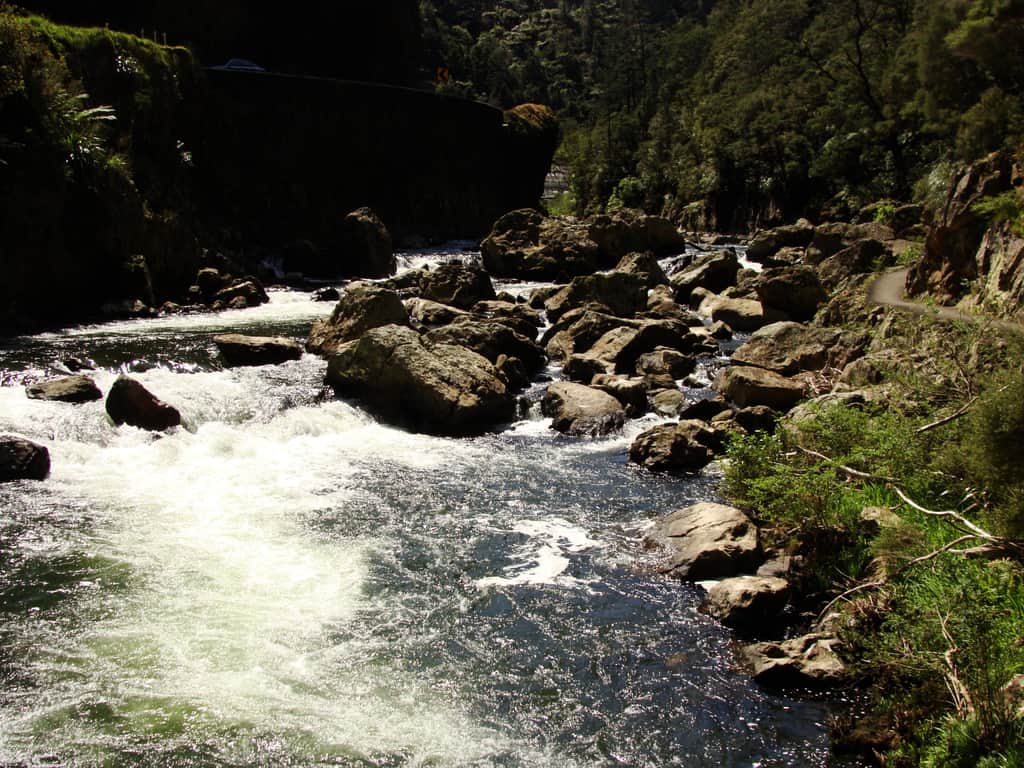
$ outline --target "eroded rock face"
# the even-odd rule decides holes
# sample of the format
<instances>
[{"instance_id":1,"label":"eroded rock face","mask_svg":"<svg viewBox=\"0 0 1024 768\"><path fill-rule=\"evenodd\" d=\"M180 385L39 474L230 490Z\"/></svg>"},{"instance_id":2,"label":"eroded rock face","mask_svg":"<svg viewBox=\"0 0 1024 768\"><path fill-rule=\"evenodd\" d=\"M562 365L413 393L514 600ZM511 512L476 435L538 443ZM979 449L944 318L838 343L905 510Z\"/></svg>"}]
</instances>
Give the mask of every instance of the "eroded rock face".
<instances>
[{"instance_id":1,"label":"eroded rock face","mask_svg":"<svg viewBox=\"0 0 1024 768\"><path fill-rule=\"evenodd\" d=\"M214 341L228 366L254 366L280 363L301 358L303 351L302 345L295 341L282 337L274 337L252 336L240 334L223 334L214 337Z\"/></svg>"},{"instance_id":2,"label":"eroded rock face","mask_svg":"<svg viewBox=\"0 0 1024 768\"><path fill-rule=\"evenodd\" d=\"M416 431L442 435L463 435L480 434L497 425L511 421L515 413L514 400L494 366L484 357L462 346L429 341L410 328L397 325L387 325L369 330L358 339L342 346L329 360L326 380L340 396L356 397L384 421Z\"/></svg>"},{"instance_id":3,"label":"eroded rock face","mask_svg":"<svg viewBox=\"0 0 1024 768\"><path fill-rule=\"evenodd\" d=\"M685 420L675 424L659 424L644 432L635 439L629 450L629 460L653 472L695 472L709 464L723 447L721 435L699 420Z\"/></svg>"},{"instance_id":4,"label":"eroded rock face","mask_svg":"<svg viewBox=\"0 0 1024 768\"><path fill-rule=\"evenodd\" d=\"M542 412L553 419L552 427L563 433L576 436L599 436L621 429L625 421L625 412L620 402L613 396L601 390L580 384L565 381L551 383L542 401Z\"/></svg>"},{"instance_id":5,"label":"eroded rock face","mask_svg":"<svg viewBox=\"0 0 1024 768\"><path fill-rule=\"evenodd\" d=\"M546 301L545 306L549 319L556 321L570 309L592 303L601 305L608 308L612 314L621 317L631 317L647 307L647 289L644 279L635 274L615 272L590 275L574 278L571 283Z\"/></svg>"},{"instance_id":6,"label":"eroded rock face","mask_svg":"<svg viewBox=\"0 0 1024 768\"><path fill-rule=\"evenodd\" d=\"M20 437L9 435L1 435L0 440L0 482L7 482L19 480L43 480L50 474L50 456L46 447Z\"/></svg>"},{"instance_id":7,"label":"eroded rock face","mask_svg":"<svg viewBox=\"0 0 1024 768\"><path fill-rule=\"evenodd\" d=\"M314 322L306 346L307 351L315 354L326 355L332 354L347 342L357 339L369 330L387 325L409 325L409 314L396 292L369 282L356 282L350 284L328 319Z\"/></svg>"},{"instance_id":8,"label":"eroded rock face","mask_svg":"<svg viewBox=\"0 0 1024 768\"><path fill-rule=\"evenodd\" d=\"M146 389L140 382L122 374L116 379L108 393L105 406L108 414L117 426L126 424L150 431L163 431L181 424L180 412L174 407L162 401Z\"/></svg>"},{"instance_id":9,"label":"eroded rock face","mask_svg":"<svg viewBox=\"0 0 1024 768\"><path fill-rule=\"evenodd\" d=\"M836 344L841 334L839 330L808 327L794 322L780 322L766 326L753 333L748 341L737 349L732 356L733 365L760 367L783 375L792 375L801 371L821 370L829 361L829 349Z\"/></svg>"},{"instance_id":10,"label":"eroded rock face","mask_svg":"<svg viewBox=\"0 0 1024 768\"><path fill-rule=\"evenodd\" d=\"M908 275L907 290L912 296L928 292L942 303L953 303L963 294L965 284L979 277L977 254L988 227L988 220L973 206L983 198L999 194L1011 188L1012 170L1008 157L995 152L955 176L946 200L927 235L923 256Z\"/></svg>"},{"instance_id":11,"label":"eroded rock face","mask_svg":"<svg viewBox=\"0 0 1024 768\"><path fill-rule=\"evenodd\" d=\"M755 570L763 558L756 528L750 519L739 509L711 502L702 502L673 512L658 520L645 540L648 546L664 548L667 560L662 571L690 580L698 580L731 577L740 573Z\"/></svg>"},{"instance_id":12,"label":"eroded rock face","mask_svg":"<svg viewBox=\"0 0 1024 768\"><path fill-rule=\"evenodd\" d=\"M36 383L26 387L26 395L31 399L77 403L82 403L102 399L102 392L91 378L84 375L78 374Z\"/></svg>"},{"instance_id":13,"label":"eroded rock face","mask_svg":"<svg viewBox=\"0 0 1024 768\"><path fill-rule=\"evenodd\" d=\"M764 405L781 412L787 411L805 397L805 386L799 382L784 377L769 370L747 366L732 366L721 371L713 384L714 388L741 408L754 405Z\"/></svg>"},{"instance_id":14,"label":"eroded rock face","mask_svg":"<svg viewBox=\"0 0 1024 768\"><path fill-rule=\"evenodd\" d=\"M876 239L863 239L824 260L817 267L819 280L826 291L831 292L845 280L855 275L876 271L877 268L888 265L890 261L891 251L884 242Z\"/></svg>"}]
</instances>

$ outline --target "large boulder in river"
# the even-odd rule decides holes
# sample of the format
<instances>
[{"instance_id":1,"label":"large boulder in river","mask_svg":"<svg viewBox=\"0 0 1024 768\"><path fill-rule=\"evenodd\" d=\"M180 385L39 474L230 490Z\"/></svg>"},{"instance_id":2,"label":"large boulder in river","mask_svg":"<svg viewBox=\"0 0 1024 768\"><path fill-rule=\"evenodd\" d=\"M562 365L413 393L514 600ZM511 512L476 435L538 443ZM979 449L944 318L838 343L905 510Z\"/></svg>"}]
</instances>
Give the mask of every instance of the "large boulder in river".
<instances>
[{"instance_id":1,"label":"large boulder in river","mask_svg":"<svg viewBox=\"0 0 1024 768\"><path fill-rule=\"evenodd\" d=\"M420 432L443 435L462 435L479 434L496 425L511 421L515 413L515 402L495 368L486 358L462 346L434 342L405 326L389 325L369 330L358 339L343 346L329 360L326 380L339 395L358 398L372 411L385 421Z\"/></svg>"},{"instance_id":2,"label":"large boulder in river","mask_svg":"<svg viewBox=\"0 0 1024 768\"><path fill-rule=\"evenodd\" d=\"M763 559L756 527L748 517L739 509L712 502L702 502L673 512L659 519L645 538L646 545L664 550L666 559L661 571L694 581L728 577L755 570Z\"/></svg>"},{"instance_id":3,"label":"large boulder in river","mask_svg":"<svg viewBox=\"0 0 1024 768\"><path fill-rule=\"evenodd\" d=\"M340 253L340 275L347 277L382 278L394 274L396 265L391 236L381 219L369 208L363 207L348 213L341 222L338 232L338 249Z\"/></svg>"},{"instance_id":4,"label":"large boulder in river","mask_svg":"<svg viewBox=\"0 0 1024 768\"><path fill-rule=\"evenodd\" d=\"M597 244L603 266L611 266L628 253L649 251L656 256L664 256L681 253L686 248L686 240L671 221L663 217L648 215L633 209L623 208L607 214L596 215L587 219L589 237Z\"/></svg>"},{"instance_id":5,"label":"large boulder in river","mask_svg":"<svg viewBox=\"0 0 1024 768\"><path fill-rule=\"evenodd\" d=\"M237 334L224 334L215 336L213 340L228 366L255 366L280 363L301 358L303 351L302 345L293 340L282 337L268 337Z\"/></svg>"},{"instance_id":6,"label":"large boulder in river","mask_svg":"<svg viewBox=\"0 0 1024 768\"><path fill-rule=\"evenodd\" d=\"M731 286L735 285L740 266L736 253L731 248L702 255L697 258L686 268L672 275L670 279L677 301L687 302L695 288L703 288L714 293L719 293Z\"/></svg>"},{"instance_id":7,"label":"large boulder in river","mask_svg":"<svg viewBox=\"0 0 1024 768\"><path fill-rule=\"evenodd\" d=\"M614 272L633 274L641 278L650 289L658 285L664 285L668 284L668 279L653 252L649 251L629 253L622 257L615 267Z\"/></svg>"},{"instance_id":8,"label":"large boulder in river","mask_svg":"<svg viewBox=\"0 0 1024 768\"><path fill-rule=\"evenodd\" d=\"M102 399L102 393L91 377L79 374L62 377L32 384L26 387L26 395L31 399L77 403L82 403Z\"/></svg>"},{"instance_id":9,"label":"large boulder in river","mask_svg":"<svg viewBox=\"0 0 1024 768\"><path fill-rule=\"evenodd\" d=\"M731 366L719 372L713 384L714 389L742 408L755 405L764 405L781 412L786 412L806 396L805 386L799 382L785 377L769 370L747 366Z\"/></svg>"},{"instance_id":10,"label":"large boulder in river","mask_svg":"<svg viewBox=\"0 0 1024 768\"><path fill-rule=\"evenodd\" d=\"M598 246L589 236L586 225L575 219L558 217L548 218L534 209L521 209L507 213L497 220L488 236L480 243L484 267L493 276L552 281L565 281L575 276L592 273L598 266Z\"/></svg>"},{"instance_id":11,"label":"large boulder in river","mask_svg":"<svg viewBox=\"0 0 1024 768\"><path fill-rule=\"evenodd\" d=\"M777 310L765 307L758 301L740 298L731 298L714 295L703 297L698 312L716 322L722 322L734 331L743 332L753 332L766 325L776 321L788 319L785 314Z\"/></svg>"},{"instance_id":12,"label":"large boulder in river","mask_svg":"<svg viewBox=\"0 0 1024 768\"><path fill-rule=\"evenodd\" d=\"M570 283L546 301L544 305L550 320L556 321L570 309L590 304L597 304L608 308L613 315L621 317L631 317L647 308L647 287L645 279L636 274L612 271L574 278Z\"/></svg>"},{"instance_id":13,"label":"large boulder in river","mask_svg":"<svg viewBox=\"0 0 1024 768\"><path fill-rule=\"evenodd\" d=\"M150 431L162 431L181 424L181 416L177 409L159 399L136 380L121 374L115 381L108 393L105 406L108 414L116 425L126 424Z\"/></svg>"},{"instance_id":14,"label":"large boulder in river","mask_svg":"<svg viewBox=\"0 0 1024 768\"><path fill-rule=\"evenodd\" d=\"M476 302L495 299L495 292L489 276L481 267L457 262L448 262L440 265L435 269L426 272L421 275L419 282L420 293L423 298L466 310L471 309Z\"/></svg>"},{"instance_id":15,"label":"large boulder in river","mask_svg":"<svg viewBox=\"0 0 1024 768\"><path fill-rule=\"evenodd\" d=\"M369 282L355 282L349 285L328 319L314 321L306 346L308 352L323 355L332 354L347 342L357 339L369 330L387 325L409 325L409 314L396 292Z\"/></svg>"},{"instance_id":16,"label":"large boulder in river","mask_svg":"<svg viewBox=\"0 0 1024 768\"><path fill-rule=\"evenodd\" d=\"M721 436L699 420L685 420L678 423L659 424L639 435L629 448L629 460L653 472L697 472L713 460L716 452L722 451L723 444Z\"/></svg>"},{"instance_id":17,"label":"large boulder in river","mask_svg":"<svg viewBox=\"0 0 1024 768\"><path fill-rule=\"evenodd\" d=\"M529 338L518 333L508 326L498 322L463 318L452 324L429 331L425 336L431 342L463 346L483 356L495 364L501 355L518 358L532 375L547 364L547 358L540 346Z\"/></svg>"},{"instance_id":18,"label":"large boulder in river","mask_svg":"<svg viewBox=\"0 0 1024 768\"><path fill-rule=\"evenodd\" d=\"M43 480L48 476L50 469L50 457L47 448L20 437L9 435L1 435L0 440L0 482L6 482L26 479L31 480Z\"/></svg>"},{"instance_id":19,"label":"large boulder in river","mask_svg":"<svg viewBox=\"0 0 1024 768\"><path fill-rule=\"evenodd\" d=\"M613 396L601 390L580 384L562 381L552 383L548 388L542 401L542 412L553 419L552 427L563 433L576 436L600 436L620 429L625 422L625 412L619 401Z\"/></svg>"}]
</instances>

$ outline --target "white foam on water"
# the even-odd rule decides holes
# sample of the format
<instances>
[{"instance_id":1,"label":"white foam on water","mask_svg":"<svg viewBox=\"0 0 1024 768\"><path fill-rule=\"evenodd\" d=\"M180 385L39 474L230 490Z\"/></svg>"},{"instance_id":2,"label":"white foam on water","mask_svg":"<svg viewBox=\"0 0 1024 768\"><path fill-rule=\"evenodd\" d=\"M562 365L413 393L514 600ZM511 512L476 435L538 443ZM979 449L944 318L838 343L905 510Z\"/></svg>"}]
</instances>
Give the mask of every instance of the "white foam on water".
<instances>
[{"instance_id":1,"label":"white foam on water","mask_svg":"<svg viewBox=\"0 0 1024 768\"><path fill-rule=\"evenodd\" d=\"M0 426L41 437L50 449L54 469L45 489L94 511L96 528L87 534L92 553L125 566L131 574L128 591L109 604L117 607L68 636L57 636L35 662L36 671L51 684L36 706L0 724L0 757L23 760L25 733L36 743L85 745L105 739L74 713L82 701L105 701L139 733L172 720L183 711L218 728L232 722L253 733L271 733L323 753L406 754L412 764L463 764L512 749L509 738L481 725L461 707L457 696L405 672L400 661L380 663L349 626L374 619L387 604L367 603L363 592L376 551L391 546L384 536L350 539L319 533L308 524L325 511L337 516L361 512L360 475L380 469L428 469L479 457L485 446L412 434L381 426L354 406L338 401L281 410L280 398L263 376L244 370L188 374L156 369L135 376L156 395L181 408L187 426L161 435L110 424L101 402L78 406L27 400L21 387L0 390ZM320 363L303 358L288 374L293 380L321 376ZM91 591L100 602L109 586L99 577ZM115 374L101 371L95 377L105 392Z\"/></svg>"},{"instance_id":2,"label":"white foam on water","mask_svg":"<svg viewBox=\"0 0 1024 768\"><path fill-rule=\"evenodd\" d=\"M516 548L514 555L519 561L503 569L507 576L494 576L478 579L475 583L478 588L503 587L522 585L549 585L565 587L585 586L587 582L565 574L570 565L569 554L577 554L589 549L601 547L601 543L589 537L585 530L561 518L520 520L512 527L511 532L528 536L530 540Z\"/></svg>"}]
</instances>

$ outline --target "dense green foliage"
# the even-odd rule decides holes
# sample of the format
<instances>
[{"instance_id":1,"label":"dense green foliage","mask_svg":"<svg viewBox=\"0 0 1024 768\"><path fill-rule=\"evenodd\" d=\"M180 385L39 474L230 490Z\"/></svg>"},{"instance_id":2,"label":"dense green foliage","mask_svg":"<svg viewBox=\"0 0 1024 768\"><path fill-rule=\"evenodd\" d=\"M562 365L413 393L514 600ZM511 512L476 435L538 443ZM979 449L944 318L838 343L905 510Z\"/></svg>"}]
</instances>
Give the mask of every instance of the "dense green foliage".
<instances>
[{"instance_id":1,"label":"dense green foliage","mask_svg":"<svg viewBox=\"0 0 1024 768\"><path fill-rule=\"evenodd\" d=\"M1022 700L1006 694L1003 687L1024 670L1024 568L1018 556L970 557L959 552L986 543L979 537L958 542L965 530L948 517L936 517L903 502L896 489L927 510L953 510L991 534L1019 541L1024 535L1021 511L1024 498L1024 373L1019 345L1002 343L978 328L953 326L930 340L947 351L933 371L891 371L885 401L860 407L833 406L787 424L774 436L760 434L732 441L724 490L769 526L776 543L806 557L805 591L832 596L850 589L837 627L851 661L871 684L869 714L847 728L875 738L889 732L887 764L913 766L1019 765L1024 753L1024 722L1015 715ZM912 349L928 342L919 329L892 342ZM963 416L919 432L942 416L959 413L966 406Z\"/></svg>"},{"instance_id":2,"label":"dense green foliage","mask_svg":"<svg viewBox=\"0 0 1024 768\"><path fill-rule=\"evenodd\" d=\"M613 201L647 208L710 227L738 227L805 214L843 216L878 198L910 199L913 188L938 162L976 157L1020 140L1022 57L1008 54L1024 46L1021 0L761 0L706 3L639 0L519 0L513 3L480 2L469 4L421 0L428 56L449 66L455 79L442 87L504 102L543 100L558 111L567 129L561 159L572 167L575 198L580 209L597 210Z\"/></svg>"}]
</instances>

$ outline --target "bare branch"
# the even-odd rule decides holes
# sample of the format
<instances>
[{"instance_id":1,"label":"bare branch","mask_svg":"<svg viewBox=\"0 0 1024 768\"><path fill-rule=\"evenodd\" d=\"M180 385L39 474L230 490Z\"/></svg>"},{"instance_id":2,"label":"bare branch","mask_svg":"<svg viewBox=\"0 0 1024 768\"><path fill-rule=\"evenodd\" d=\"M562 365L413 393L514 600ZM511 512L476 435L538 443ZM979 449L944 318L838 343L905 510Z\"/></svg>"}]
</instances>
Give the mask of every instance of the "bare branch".
<instances>
[{"instance_id":1,"label":"bare branch","mask_svg":"<svg viewBox=\"0 0 1024 768\"><path fill-rule=\"evenodd\" d=\"M915 433L921 434L951 422L961 417L967 413L972 405L977 401L978 396L974 396L963 406L954 413L936 421L918 428Z\"/></svg>"}]
</instances>

